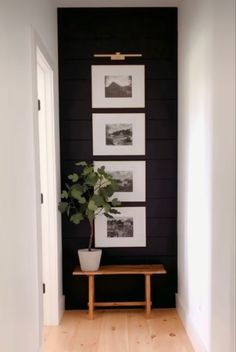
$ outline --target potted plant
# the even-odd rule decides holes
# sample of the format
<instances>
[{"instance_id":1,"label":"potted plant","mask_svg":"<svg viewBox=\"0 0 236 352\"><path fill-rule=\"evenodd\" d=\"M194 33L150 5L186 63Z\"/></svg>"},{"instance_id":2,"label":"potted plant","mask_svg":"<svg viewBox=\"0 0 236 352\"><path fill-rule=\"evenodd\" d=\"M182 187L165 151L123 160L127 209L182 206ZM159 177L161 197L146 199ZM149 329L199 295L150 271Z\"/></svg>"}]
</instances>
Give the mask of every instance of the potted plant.
<instances>
[{"instance_id":1,"label":"potted plant","mask_svg":"<svg viewBox=\"0 0 236 352\"><path fill-rule=\"evenodd\" d=\"M59 204L59 208L60 212L66 214L70 221L75 224L78 224L82 221L87 220L90 225L90 232L88 245L88 249L79 249L78 252L81 270L86 271L93 271L99 268L102 250L98 249L92 248L94 240L94 221L96 216L102 213L109 218L113 218L113 215L120 212L114 208L121 204L117 198L111 198L116 190L117 192L118 186L116 180L109 174L105 171L105 167L103 166L95 170L93 165L84 161L76 163L79 169L79 172L68 175L68 181L65 185L66 189L62 190L61 196L62 200Z\"/></svg>"}]
</instances>

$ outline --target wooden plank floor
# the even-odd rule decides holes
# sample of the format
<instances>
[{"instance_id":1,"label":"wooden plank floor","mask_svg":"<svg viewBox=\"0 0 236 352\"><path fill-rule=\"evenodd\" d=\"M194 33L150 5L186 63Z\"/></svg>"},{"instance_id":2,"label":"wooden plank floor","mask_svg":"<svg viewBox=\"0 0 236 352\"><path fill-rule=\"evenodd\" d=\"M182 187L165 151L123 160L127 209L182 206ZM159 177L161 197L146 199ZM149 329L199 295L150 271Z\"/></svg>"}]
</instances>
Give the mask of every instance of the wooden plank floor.
<instances>
[{"instance_id":1,"label":"wooden plank floor","mask_svg":"<svg viewBox=\"0 0 236 352\"><path fill-rule=\"evenodd\" d=\"M95 320L88 320L88 313L85 311L66 311L59 327L45 327L44 332L44 345L43 352L194 352L180 320L175 309L159 309L152 311L150 319L145 319L145 314L143 310L103 310L95 311Z\"/></svg>"}]
</instances>

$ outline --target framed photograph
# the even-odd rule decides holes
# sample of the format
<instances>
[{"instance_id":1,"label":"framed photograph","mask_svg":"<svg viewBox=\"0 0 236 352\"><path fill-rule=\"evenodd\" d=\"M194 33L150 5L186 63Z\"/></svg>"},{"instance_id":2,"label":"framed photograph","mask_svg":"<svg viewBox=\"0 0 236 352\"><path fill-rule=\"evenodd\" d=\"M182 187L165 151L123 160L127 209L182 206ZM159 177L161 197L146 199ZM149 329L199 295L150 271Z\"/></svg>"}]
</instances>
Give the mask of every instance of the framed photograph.
<instances>
[{"instance_id":1,"label":"framed photograph","mask_svg":"<svg viewBox=\"0 0 236 352\"><path fill-rule=\"evenodd\" d=\"M145 114L141 113L125 114L93 114L93 155L145 155Z\"/></svg>"},{"instance_id":2,"label":"framed photograph","mask_svg":"<svg viewBox=\"0 0 236 352\"><path fill-rule=\"evenodd\" d=\"M92 108L145 108L144 73L144 65L92 65L92 70L91 74L92 78Z\"/></svg>"},{"instance_id":3,"label":"framed photograph","mask_svg":"<svg viewBox=\"0 0 236 352\"><path fill-rule=\"evenodd\" d=\"M102 214L98 215L95 219L95 247L146 247L146 207L120 207L116 209L121 213L119 214L114 214L114 217L111 219L106 217Z\"/></svg>"},{"instance_id":4,"label":"framed photograph","mask_svg":"<svg viewBox=\"0 0 236 352\"><path fill-rule=\"evenodd\" d=\"M117 197L120 201L127 202L137 201L144 202L146 199L146 191L145 193L146 183L145 179L146 171L146 165L145 161L94 161L95 170L105 165L105 171L112 175L117 182L119 188L117 192L115 192L114 197Z\"/></svg>"}]
</instances>

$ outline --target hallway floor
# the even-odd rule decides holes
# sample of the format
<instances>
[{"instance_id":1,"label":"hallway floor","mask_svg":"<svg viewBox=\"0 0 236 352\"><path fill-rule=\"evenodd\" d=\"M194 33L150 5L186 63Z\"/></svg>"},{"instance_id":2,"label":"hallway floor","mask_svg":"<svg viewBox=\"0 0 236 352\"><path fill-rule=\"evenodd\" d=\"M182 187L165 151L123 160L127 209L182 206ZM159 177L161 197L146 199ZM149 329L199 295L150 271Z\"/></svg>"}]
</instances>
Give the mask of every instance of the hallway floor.
<instances>
[{"instance_id":1,"label":"hallway floor","mask_svg":"<svg viewBox=\"0 0 236 352\"><path fill-rule=\"evenodd\" d=\"M88 320L88 315L86 311L66 311L59 327L45 327L44 334L44 345L43 352L156 352L194 352L193 349L175 309L158 309L152 311L151 319L146 319L145 314L143 310L117 310L95 311L95 320Z\"/></svg>"}]
</instances>

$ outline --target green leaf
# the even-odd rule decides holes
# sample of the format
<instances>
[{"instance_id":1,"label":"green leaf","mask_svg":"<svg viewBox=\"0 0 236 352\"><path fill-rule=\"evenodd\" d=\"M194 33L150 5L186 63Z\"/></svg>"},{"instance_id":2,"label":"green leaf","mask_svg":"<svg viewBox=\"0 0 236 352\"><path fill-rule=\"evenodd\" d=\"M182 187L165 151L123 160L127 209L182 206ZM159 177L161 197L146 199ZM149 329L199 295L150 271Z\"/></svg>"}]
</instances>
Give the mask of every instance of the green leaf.
<instances>
[{"instance_id":1,"label":"green leaf","mask_svg":"<svg viewBox=\"0 0 236 352\"><path fill-rule=\"evenodd\" d=\"M68 202L60 202L58 206L59 211L62 213L66 212L66 211L68 207Z\"/></svg>"},{"instance_id":2,"label":"green leaf","mask_svg":"<svg viewBox=\"0 0 236 352\"><path fill-rule=\"evenodd\" d=\"M105 171L105 166L101 166L101 167L97 169L98 174L103 175L104 175Z\"/></svg>"},{"instance_id":3,"label":"green leaf","mask_svg":"<svg viewBox=\"0 0 236 352\"><path fill-rule=\"evenodd\" d=\"M100 207L104 205L104 202L103 197L99 196L101 195L94 194L92 198L92 199L95 203L97 207Z\"/></svg>"},{"instance_id":4,"label":"green leaf","mask_svg":"<svg viewBox=\"0 0 236 352\"><path fill-rule=\"evenodd\" d=\"M87 162L83 161L79 162L78 162L74 165L79 166L87 166L88 165Z\"/></svg>"},{"instance_id":5,"label":"green leaf","mask_svg":"<svg viewBox=\"0 0 236 352\"><path fill-rule=\"evenodd\" d=\"M77 183L75 184L74 184L70 187L72 191L74 189L80 192L81 194L84 193L84 189L83 185L81 185Z\"/></svg>"},{"instance_id":6,"label":"green leaf","mask_svg":"<svg viewBox=\"0 0 236 352\"><path fill-rule=\"evenodd\" d=\"M118 183L116 180L111 180L111 186L114 192L118 191L119 188Z\"/></svg>"},{"instance_id":7,"label":"green leaf","mask_svg":"<svg viewBox=\"0 0 236 352\"><path fill-rule=\"evenodd\" d=\"M86 180L85 180L88 185L95 186L98 180L98 175L94 172L90 173L86 178Z\"/></svg>"},{"instance_id":8,"label":"green leaf","mask_svg":"<svg viewBox=\"0 0 236 352\"><path fill-rule=\"evenodd\" d=\"M105 213L109 213L111 209L111 207L107 202L104 206Z\"/></svg>"},{"instance_id":9,"label":"green leaf","mask_svg":"<svg viewBox=\"0 0 236 352\"><path fill-rule=\"evenodd\" d=\"M114 192L112 187L110 185L108 186L103 189L107 197L111 197L112 196Z\"/></svg>"},{"instance_id":10,"label":"green leaf","mask_svg":"<svg viewBox=\"0 0 236 352\"><path fill-rule=\"evenodd\" d=\"M73 188L71 191L71 196L75 199L79 200L81 198L82 192L76 188Z\"/></svg>"},{"instance_id":11,"label":"green leaf","mask_svg":"<svg viewBox=\"0 0 236 352\"><path fill-rule=\"evenodd\" d=\"M80 213L75 213L77 214L73 214L70 218L71 219L69 220L75 224L79 224L84 218L82 214Z\"/></svg>"},{"instance_id":12,"label":"green leaf","mask_svg":"<svg viewBox=\"0 0 236 352\"><path fill-rule=\"evenodd\" d=\"M88 204L88 209L94 211L96 211L98 207L97 206L94 201L95 200L90 200Z\"/></svg>"},{"instance_id":13,"label":"green leaf","mask_svg":"<svg viewBox=\"0 0 236 352\"><path fill-rule=\"evenodd\" d=\"M79 200L77 201L81 204L85 204L86 202L86 198L81 196L82 192L76 188L73 188L71 192L71 195L74 199Z\"/></svg>"},{"instance_id":14,"label":"green leaf","mask_svg":"<svg viewBox=\"0 0 236 352\"><path fill-rule=\"evenodd\" d=\"M86 202L86 198L84 197L80 197L80 199L78 200L80 204L85 204Z\"/></svg>"},{"instance_id":15,"label":"green leaf","mask_svg":"<svg viewBox=\"0 0 236 352\"><path fill-rule=\"evenodd\" d=\"M63 190L61 194L61 198L65 198L66 200L68 197L68 192L65 190Z\"/></svg>"},{"instance_id":16,"label":"green leaf","mask_svg":"<svg viewBox=\"0 0 236 352\"><path fill-rule=\"evenodd\" d=\"M70 179L73 183L74 181L74 183L78 181L79 177L78 174L74 173L70 175L69 174L68 179Z\"/></svg>"},{"instance_id":17,"label":"green leaf","mask_svg":"<svg viewBox=\"0 0 236 352\"><path fill-rule=\"evenodd\" d=\"M82 174L85 176L89 175L89 174L93 173L93 166L88 166L84 167Z\"/></svg>"},{"instance_id":18,"label":"green leaf","mask_svg":"<svg viewBox=\"0 0 236 352\"><path fill-rule=\"evenodd\" d=\"M117 207L115 206L120 206L121 204L121 202L116 198L114 198L111 200L112 206Z\"/></svg>"},{"instance_id":19,"label":"green leaf","mask_svg":"<svg viewBox=\"0 0 236 352\"><path fill-rule=\"evenodd\" d=\"M108 198L106 191L106 190L101 188L101 190L100 188L97 192L97 195L100 196L105 200Z\"/></svg>"}]
</instances>

